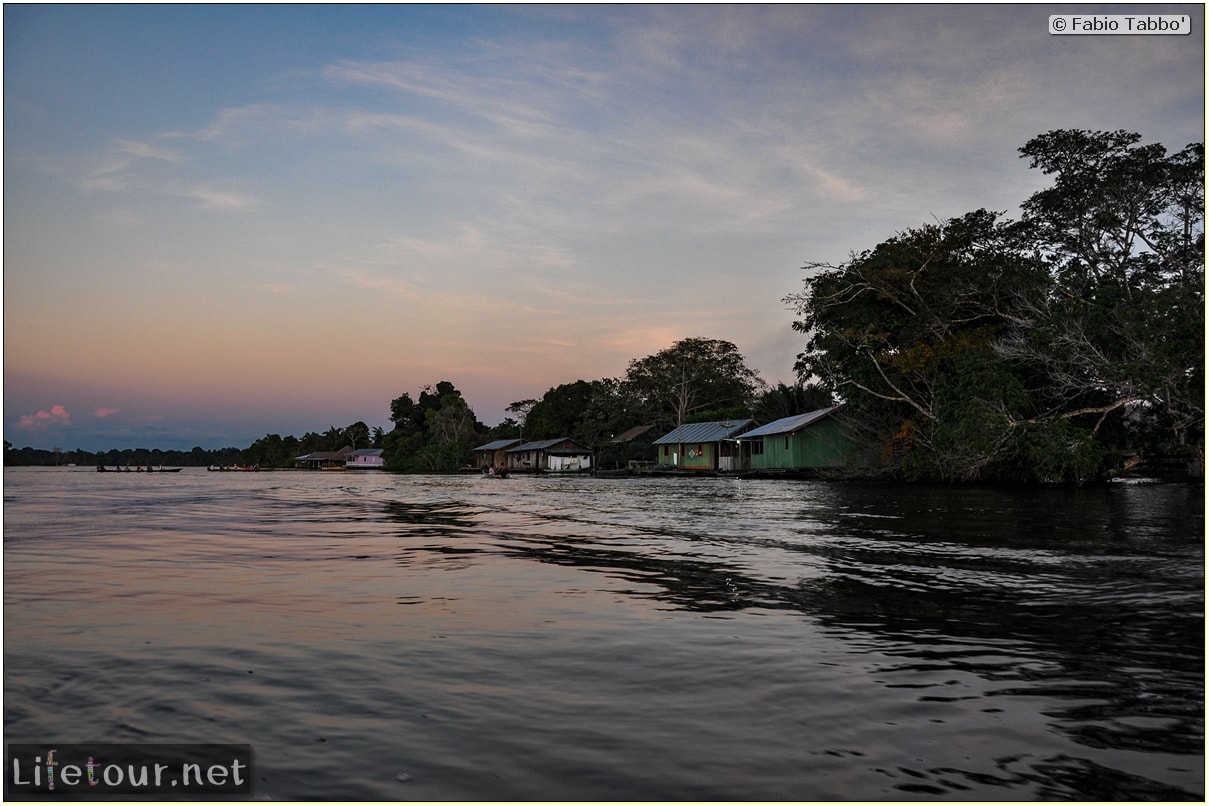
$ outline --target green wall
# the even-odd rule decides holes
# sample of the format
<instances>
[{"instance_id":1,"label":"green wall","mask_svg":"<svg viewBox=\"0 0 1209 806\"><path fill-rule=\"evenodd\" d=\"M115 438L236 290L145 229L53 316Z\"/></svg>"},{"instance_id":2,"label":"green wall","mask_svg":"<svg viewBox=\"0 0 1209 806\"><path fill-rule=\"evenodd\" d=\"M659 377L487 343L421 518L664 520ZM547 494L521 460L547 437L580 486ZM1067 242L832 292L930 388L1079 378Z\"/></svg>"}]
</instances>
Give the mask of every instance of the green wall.
<instances>
[{"instance_id":1,"label":"green wall","mask_svg":"<svg viewBox=\"0 0 1209 806\"><path fill-rule=\"evenodd\" d=\"M763 454L753 453L750 459L750 469L795 469L845 466L852 449L850 442L844 435L838 422L829 417L793 434L777 434L763 437Z\"/></svg>"},{"instance_id":2,"label":"green wall","mask_svg":"<svg viewBox=\"0 0 1209 806\"><path fill-rule=\"evenodd\" d=\"M714 457L717 445L713 443L684 443L677 445L659 445L657 461L663 463L673 463L674 456L678 455L678 467L682 469L695 470L711 470L714 466ZM693 456L689 453L695 453L699 450L700 456ZM665 458L664 447L668 448L668 453Z\"/></svg>"}]
</instances>

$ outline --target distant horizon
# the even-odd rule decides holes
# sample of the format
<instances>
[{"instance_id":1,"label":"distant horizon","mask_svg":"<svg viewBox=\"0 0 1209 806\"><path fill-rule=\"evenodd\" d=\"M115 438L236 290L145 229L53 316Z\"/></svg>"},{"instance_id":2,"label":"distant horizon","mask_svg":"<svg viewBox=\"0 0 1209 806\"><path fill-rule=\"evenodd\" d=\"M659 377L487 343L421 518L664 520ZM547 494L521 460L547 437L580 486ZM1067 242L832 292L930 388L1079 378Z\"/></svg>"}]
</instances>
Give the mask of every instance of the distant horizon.
<instances>
[{"instance_id":1,"label":"distant horizon","mask_svg":"<svg viewBox=\"0 0 1209 806\"><path fill-rule=\"evenodd\" d=\"M1018 218L1020 203L1048 181L1017 153L1028 139L1052 129L1131 130L1174 151L1205 138L1204 5L1147 5L1147 13L1190 14L1192 35L1060 36L1048 33L1049 7L1032 5L512 6L414 5L27 5L4 6L5 137L4 433L18 447L100 450L244 447L268 433L297 435L360 421L388 429L390 400L445 380L455 384L483 424L498 425L510 404L568 382L623 377L628 364L693 336L731 341L764 381L791 383L804 342L783 299L801 290L804 264L842 261L904 230L985 207Z\"/></svg>"}]
</instances>

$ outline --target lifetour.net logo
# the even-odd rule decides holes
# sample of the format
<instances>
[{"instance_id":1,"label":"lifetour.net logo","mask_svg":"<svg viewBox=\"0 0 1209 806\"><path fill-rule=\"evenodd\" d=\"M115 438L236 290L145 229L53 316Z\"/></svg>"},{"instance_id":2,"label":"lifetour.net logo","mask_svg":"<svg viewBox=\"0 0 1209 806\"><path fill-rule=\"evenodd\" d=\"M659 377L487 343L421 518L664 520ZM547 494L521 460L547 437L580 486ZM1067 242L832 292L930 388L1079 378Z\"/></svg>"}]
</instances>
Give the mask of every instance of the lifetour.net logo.
<instances>
[{"instance_id":1,"label":"lifetour.net logo","mask_svg":"<svg viewBox=\"0 0 1209 806\"><path fill-rule=\"evenodd\" d=\"M218 744L9 744L6 748L4 789L6 798L21 795L64 797L126 795L140 794L194 798L201 795L246 795L251 793L251 746Z\"/></svg>"}]
</instances>

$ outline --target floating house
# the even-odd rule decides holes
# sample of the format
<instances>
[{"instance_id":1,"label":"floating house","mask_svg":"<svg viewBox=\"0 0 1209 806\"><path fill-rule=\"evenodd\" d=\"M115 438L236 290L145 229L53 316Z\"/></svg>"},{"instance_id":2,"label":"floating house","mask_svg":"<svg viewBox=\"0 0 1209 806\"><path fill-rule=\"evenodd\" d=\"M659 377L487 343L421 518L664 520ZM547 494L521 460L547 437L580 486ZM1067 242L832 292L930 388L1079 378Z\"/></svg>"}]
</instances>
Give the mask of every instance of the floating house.
<instances>
[{"instance_id":1,"label":"floating house","mask_svg":"<svg viewBox=\"0 0 1209 806\"><path fill-rule=\"evenodd\" d=\"M844 467L854 458L854 445L845 433L835 414L842 406L836 406L799 415L783 418L751 430L739 437L743 450L745 469L774 471L813 470Z\"/></svg>"},{"instance_id":2,"label":"floating house","mask_svg":"<svg viewBox=\"0 0 1209 806\"><path fill-rule=\"evenodd\" d=\"M383 449L359 449L351 452L346 459L346 467L351 470L354 469L358 470L367 469L371 470L382 469L384 465L383 453Z\"/></svg>"},{"instance_id":3,"label":"floating house","mask_svg":"<svg viewBox=\"0 0 1209 806\"><path fill-rule=\"evenodd\" d=\"M474 458L474 468L485 469L492 467L504 467L507 463L507 450L523 443L522 439L501 439L473 448Z\"/></svg>"},{"instance_id":4,"label":"floating house","mask_svg":"<svg viewBox=\"0 0 1209 806\"><path fill-rule=\"evenodd\" d=\"M346 469L349 456L354 450L350 447L345 447L337 451L320 451L297 457L294 462L296 468L319 470L341 470Z\"/></svg>"},{"instance_id":5,"label":"floating house","mask_svg":"<svg viewBox=\"0 0 1209 806\"><path fill-rule=\"evenodd\" d=\"M507 469L517 471L542 472L585 472L592 468L593 450L569 438L554 439L528 442L506 449Z\"/></svg>"},{"instance_id":6,"label":"floating house","mask_svg":"<svg viewBox=\"0 0 1209 806\"><path fill-rule=\"evenodd\" d=\"M738 436L750 430L755 423L749 419L687 424L682 425L653 443L657 449L656 463L663 466L669 465L679 470L707 472L736 472L743 469L741 445L737 440Z\"/></svg>"},{"instance_id":7,"label":"floating house","mask_svg":"<svg viewBox=\"0 0 1209 806\"><path fill-rule=\"evenodd\" d=\"M597 463L597 473L601 472L607 466L615 470L622 471L648 469L655 464L654 458L655 450L651 442L653 425L641 425L630 428L609 440L604 447Z\"/></svg>"}]
</instances>

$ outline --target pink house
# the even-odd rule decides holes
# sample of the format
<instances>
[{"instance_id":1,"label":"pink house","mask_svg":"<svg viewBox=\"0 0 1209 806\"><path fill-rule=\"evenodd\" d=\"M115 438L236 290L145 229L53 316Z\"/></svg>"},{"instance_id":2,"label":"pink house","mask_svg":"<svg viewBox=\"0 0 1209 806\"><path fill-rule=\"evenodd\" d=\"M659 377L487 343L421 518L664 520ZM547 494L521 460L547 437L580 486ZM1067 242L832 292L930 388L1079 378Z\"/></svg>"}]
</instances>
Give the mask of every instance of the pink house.
<instances>
[{"instance_id":1,"label":"pink house","mask_svg":"<svg viewBox=\"0 0 1209 806\"><path fill-rule=\"evenodd\" d=\"M360 449L352 452L348 455L346 462L346 466L348 470L361 469L382 469L384 464L382 449Z\"/></svg>"}]
</instances>

